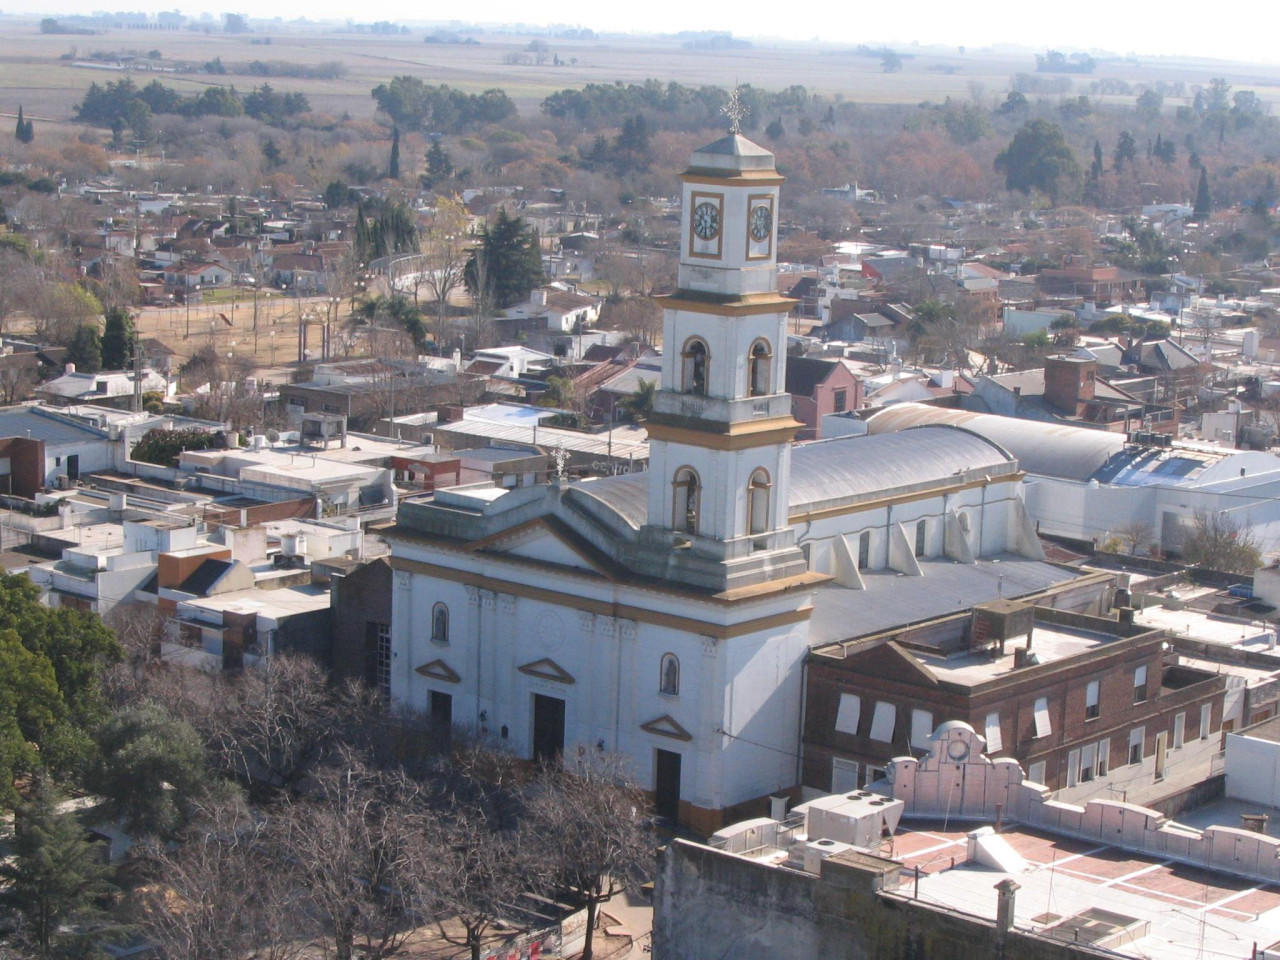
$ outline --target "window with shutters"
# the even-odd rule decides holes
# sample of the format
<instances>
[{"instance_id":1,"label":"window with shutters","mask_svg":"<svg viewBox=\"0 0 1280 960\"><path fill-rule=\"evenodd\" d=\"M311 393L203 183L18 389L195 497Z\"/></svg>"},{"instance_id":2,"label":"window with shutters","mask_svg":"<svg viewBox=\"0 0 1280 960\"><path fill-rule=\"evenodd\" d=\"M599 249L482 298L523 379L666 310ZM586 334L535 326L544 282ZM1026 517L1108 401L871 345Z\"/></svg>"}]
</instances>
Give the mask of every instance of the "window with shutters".
<instances>
[{"instance_id":1,"label":"window with shutters","mask_svg":"<svg viewBox=\"0 0 1280 960\"><path fill-rule=\"evenodd\" d=\"M1100 712L1099 698L1100 692L1100 681L1095 680L1089 682L1086 687L1085 710L1085 716L1086 720L1098 719Z\"/></svg>"},{"instance_id":2,"label":"window with shutters","mask_svg":"<svg viewBox=\"0 0 1280 960\"><path fill-rule=\"evenodd\" d=\"M1037 698L1033 703L1035 738L1049 737L1052 731L1047 698Z\"/></svg>"},{"instance_id":3,"label":"window with shutters","mask_svg":"<svg viewBox=\"0 0 1280 960\"><path fill-rule=\"evenodd\" d=\"M1145 727L1137 727L1129 734L1129 748L1128 761L1130 765L1139 764L1144 760Z\"/></svg>"},{"instance_id":4,"label":"window with shutters","mask_svg":"<svg viewBox=\"0 0 1280 960\"><path fill-rule=\"evenodd\" d=\"M879 701L875 705L870 734L870 738L884 742L892 742L896 723L896 707L891 703Z\"/></svg>"},{"instance_id":5,"label":"window with shutters","mask_svg":"<svg viewBox=\"0 0 1280 960\"><path fill-rule=\"evenodd\" d=\"M1145 664L1136 668L1134 672L1134 678L1133 701L1135 704L1143 702L1147 699L1147 668Z\"/></svg>"},{"instance_id":6,"label":"window with shutters","mask_svg":"<svg viewBox=\"0 0 1280 960\"><path fill-rule=\"evenodd\" d=\"M841 694L835 725L836 731L857 736L860 717L860 697L854 694L845 693Z\"/></svg>"}]
</instances>

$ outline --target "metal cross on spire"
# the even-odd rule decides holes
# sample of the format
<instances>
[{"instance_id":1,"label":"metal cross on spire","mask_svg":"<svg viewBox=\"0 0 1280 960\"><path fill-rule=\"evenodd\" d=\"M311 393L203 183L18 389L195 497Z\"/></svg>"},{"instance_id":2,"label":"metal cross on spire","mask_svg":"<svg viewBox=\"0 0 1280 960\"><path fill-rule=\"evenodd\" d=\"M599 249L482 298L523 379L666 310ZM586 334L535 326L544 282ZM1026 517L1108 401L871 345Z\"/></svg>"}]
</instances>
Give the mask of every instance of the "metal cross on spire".
<instances>
[{"instance_id":1,"label":"metal cross on spire","mask_svg":"<svg viewBox=\"0 0 1280 960\"><path fill-rule=\"evenodd\" d=\"M727 101L719 112L730 120L730 134L741 134L741 122L746 118L748 111L747 107L743 104L740 94L740 86L735 85L729 92Z\"/></svg>"}]
</instances>

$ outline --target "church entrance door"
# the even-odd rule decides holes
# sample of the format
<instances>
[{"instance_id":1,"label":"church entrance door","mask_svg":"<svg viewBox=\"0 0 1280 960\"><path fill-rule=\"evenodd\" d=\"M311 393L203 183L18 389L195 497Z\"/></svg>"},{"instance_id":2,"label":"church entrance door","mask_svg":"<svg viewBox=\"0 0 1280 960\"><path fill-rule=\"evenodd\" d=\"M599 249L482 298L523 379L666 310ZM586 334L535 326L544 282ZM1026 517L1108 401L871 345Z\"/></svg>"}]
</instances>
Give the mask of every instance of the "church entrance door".
<instances>
[{"instance_id":1,"label":"church entrance door","mask_svg":"<svg viewBox=\"0 0 1280 960\"><path fill-rule=\"evenodd\" d=\"M655 812L660 816L674 820L678 820L681 782L681 754L657 748L655 752L656 781L655 786Z\"/></svg>"},{"instance_id":2,"label":"church entrance door","mask_svg":"<svg viewBox=\"0 0 1280 960\"><path fill-rule=\"evenodd\" d=\"M565 701L557 698L534 693L533 752L533 760L538 761L549 761L561 756L564 748L565 718Z\"/></svg>"}]
</instances>

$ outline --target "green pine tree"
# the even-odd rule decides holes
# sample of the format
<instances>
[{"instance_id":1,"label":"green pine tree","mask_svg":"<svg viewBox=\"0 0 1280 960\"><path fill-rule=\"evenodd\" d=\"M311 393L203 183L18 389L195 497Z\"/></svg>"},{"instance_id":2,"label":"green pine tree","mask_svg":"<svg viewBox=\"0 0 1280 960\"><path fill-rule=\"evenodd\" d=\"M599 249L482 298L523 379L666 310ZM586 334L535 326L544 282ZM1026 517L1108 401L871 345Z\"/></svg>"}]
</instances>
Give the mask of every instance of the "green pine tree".
<instances>
[{"instance_id":1,"label":"green pine tree","mask_svg":"<svg viewBox=\"0 0 1280 960\"><path fill-rule=\"evenodd\" d=\"M1212 212L1212 206L1206 166L1201 166L1200 174L1192 216L1192 220L1199 222L1207 221L1210 217Z\"/></svg>"},{"instance_id":2,"label":"green pine tree","mask_svg":"<svg viewBox=\"0 0 1280 960\"><path fill-rule=\"evenodd\" d=\"M58 810L62 798L47 777L40 777L32 800L20 808L15 830L12 860L0 867L0 874L10 883L4 898L25 918L31 937L42 953L48 954L56 939L60 925L75 917L92 913L96 901L110 892L109 868L101 863L99 847L86 838L84 829L73 812Z\"/></svg>"},{"instance_id":3,"label":"green pine tree","mask_svg":"<svg viewBox=\"0 0 1280 960\"><path fill-rule=\"evenodd\" d=\"M77 330L67 349L66 357L67 361L75 364L78 372L95 373L102 369L101 343L97 325L83 324Z\"/></svg>"},{"instance_id":4,"label":"green pine tree","mask_svg":"<svg viewBox=\"0 0 1280 960\"><path fill-rule=\"evenodd\" d=\"M133 321L126 309L121 306L106 311L104 331L101 338L101 362L105 370L124 370L132 367L137 337Z\"/></svg>"},{"instance_id":5,"label":"green pine tree","mask_svg":"<svg viewBox=\"0 0 1280 960\"><path fill-rule=\"evenodd\" d=\"M25 128L24 114L22 105L20 104L15 131L15 137L21 142Z\"/></svg>"},{"instance_id":6,"label":"green pine tree","mask_svg":"<svg viewBox=\"0 0 1280 960\"><path fill-rule=\"evenodd\" d=\"M398 126L393 126L392 141L389 165L389 171L388 175L391 180L398 180L400 177L400 136Z\"/></svg>"}]
</instances>

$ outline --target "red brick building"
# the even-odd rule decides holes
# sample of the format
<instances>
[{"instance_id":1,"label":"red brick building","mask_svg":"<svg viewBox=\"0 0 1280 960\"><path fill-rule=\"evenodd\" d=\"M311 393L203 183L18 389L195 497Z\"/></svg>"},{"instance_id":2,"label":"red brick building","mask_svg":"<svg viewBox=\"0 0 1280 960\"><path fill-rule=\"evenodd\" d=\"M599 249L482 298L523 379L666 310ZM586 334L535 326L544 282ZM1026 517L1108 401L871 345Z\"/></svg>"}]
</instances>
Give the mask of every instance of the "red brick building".
<instances>
[{"instance_id":1,"label":"red brick building","mask_svg":"<svg viewBox=\"0 0 1280 960\"><path fill-rule=\"evenodd\" d=\"M1168 792L1170 783L1192 783L1209 776L1209 757L1218 752L1216 733L1221 727L1225 678L1206 671L1177 665L1177 656L1166 651L1165 633L1133 624L1127 608L1115 619L1003 599L962 614L814 650L808 663L803 739L803 785L814 790L840 792L876 780L892 757L926 754L932 732L945 721L962 720L986 737L988 756L1017 758L1033 781L1086 796L1107 789L1148 799Z\"/></svg>"}]
</instances>

